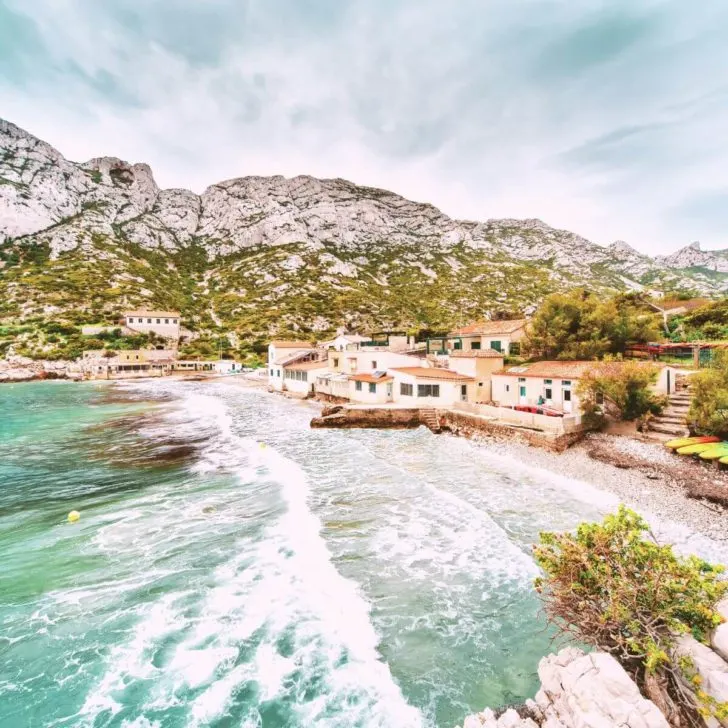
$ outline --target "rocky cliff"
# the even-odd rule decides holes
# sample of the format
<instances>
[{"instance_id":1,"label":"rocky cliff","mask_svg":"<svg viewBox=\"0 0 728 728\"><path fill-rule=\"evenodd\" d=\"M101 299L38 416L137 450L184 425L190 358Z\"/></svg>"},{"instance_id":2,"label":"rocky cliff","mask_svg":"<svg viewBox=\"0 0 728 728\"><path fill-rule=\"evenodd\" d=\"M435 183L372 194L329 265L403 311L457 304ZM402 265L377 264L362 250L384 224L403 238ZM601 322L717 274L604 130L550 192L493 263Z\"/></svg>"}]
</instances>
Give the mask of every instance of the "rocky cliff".
<instances>
[{"instance_id":1,"label":"rocky cliff","mask_svg":"<svg viewBox=\"0 0 728 728\"><path fill-rule=\"evenodd\" d=\"M248 177L217 183L198 195L186 190L159 190L149 166L106 157L75 164L47 144L9 122L0 120L0 241L0 321L59 318L80 324L112 319L123 307L148 305L181 309L187 321L198 328L233 330L245 336L263 336L275 332L324 332L344 324L362 327L445 327L489 311L526 310L548 292L579 284L607 290L653 287L694 290L710 295L726 291L728 276L720 269L691 262L684 271L671 259L656 261L620 242L606 248L537 220L462 221L451 219L431 205L409 201L389 191L358 186L342 179Z\"/></svg>"}]
</instances>

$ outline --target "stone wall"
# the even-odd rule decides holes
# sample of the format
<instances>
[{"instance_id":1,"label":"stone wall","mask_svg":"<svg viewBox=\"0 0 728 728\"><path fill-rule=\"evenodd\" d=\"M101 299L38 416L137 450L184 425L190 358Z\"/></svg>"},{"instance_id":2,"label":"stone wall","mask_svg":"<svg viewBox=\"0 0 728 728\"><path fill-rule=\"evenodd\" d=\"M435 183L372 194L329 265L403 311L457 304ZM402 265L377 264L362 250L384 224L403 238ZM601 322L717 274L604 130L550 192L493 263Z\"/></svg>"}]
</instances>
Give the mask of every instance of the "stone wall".
<instances>
[{"instance_id":1,"label":"stone wall","mask_svg":"<svg viewBox=\"0 0 728 728\"><path fill-rule=\"evenodd\" d=\"M555 434L511 426L468 413L449 410L439 411L441 426L455 434L466 437L472 437L483 434L493 437L519 441L556 452L562 452L575 443L582 439L584 435L582 431L565 434Z\"/></svg>"}]
</instances>

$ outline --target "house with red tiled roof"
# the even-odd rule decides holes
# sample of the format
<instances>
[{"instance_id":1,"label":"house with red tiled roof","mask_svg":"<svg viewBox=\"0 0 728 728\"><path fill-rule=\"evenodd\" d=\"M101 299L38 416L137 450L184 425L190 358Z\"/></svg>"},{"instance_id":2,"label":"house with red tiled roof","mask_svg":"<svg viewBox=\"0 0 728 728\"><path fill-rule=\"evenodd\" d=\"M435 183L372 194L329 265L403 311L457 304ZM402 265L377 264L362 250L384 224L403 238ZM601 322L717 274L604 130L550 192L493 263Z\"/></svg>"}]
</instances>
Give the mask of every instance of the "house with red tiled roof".
<instances>
[{"instance_id":1,"label":"house with red tiled roof","mask_svg":"<svg viewBox=\"0 0 728 728\"><path fill-rule=\"evenodd\" d=\"M269 343L268 350L268 383L270 388L275 391L283 391L288 388L285 381L285 369L293 364L313 361L317 361L320 357L320 351L312 344L306 341L274 340ZM301 388L294 385L296 389Z\"/></svg>"},{"instance_id":2,"label":"house with red tiled roof","mask_svg":"<svg viewBox=\"0 0 728 728\"><path fill-rule=\"evenodd\" d=\"M376 371L374 372L350 375L348 379L350 389L349 398L352 403L361 404L385 404L393 401L393 385L394 379L392 375L384 371Z\"/></svg>"},{"instance_id":3,"label":"house with red tiled roof","mask_svg":"<svg viewBox=\"0 0 728 728\"><path fill-rule=\"evenodd\" d=\"M434 367L409 366L390 369L388 373L393 376L393 400L400 404L407 404L413 407L448 407L457 402L473 401L475 394L476 381L474 377L449 369Z\"/></svg>"},{"instance_id":4,"label":"house with red tiled roof","mask_svg":"<svg viewBox=\"0 0 728 728\"><path fill-rule=\"evenodd\" d=\"M561 412L579 414L581 410L577 389L578 382L590 370L604 363L592 361L539 361L504 368L492 375L492 399L495 404L506 407L529 406L543 406ZM662 394L669 394L674 391L675 377L674 370L670 367L662 366L654 390ZM623 366L623 361L610 362L608 366L615 367Z\"/></svg>"},{"instance_id":5,"label":"house with red tiled roof","mask_svg":"<svg viewBox=\"0 0 728 728\"><path fill-rule=\"evenodd\" d=\"M504 353L489 348L477 350L455 350L450 352L447 359L447 364L450 369L474 378L476 382L472 401L479 403L487 403L492 401L492 375L504 367Z\"/></svg>"},{"instance_id":6,"label":"house with red tiled roof","mask_svg":"<svg viewBox=\"0 0 728 728\"><path fill-rule=\"evenodd\" d=\"M474 351L490 349L501 352L505 355L514 354L520 352L520 343L525 336L527 320L523 319L499 321L482 320L451 331L446 336L428 339L427 346L428 353L445 353L455 351Z\"/></svg>"}]
</instances>

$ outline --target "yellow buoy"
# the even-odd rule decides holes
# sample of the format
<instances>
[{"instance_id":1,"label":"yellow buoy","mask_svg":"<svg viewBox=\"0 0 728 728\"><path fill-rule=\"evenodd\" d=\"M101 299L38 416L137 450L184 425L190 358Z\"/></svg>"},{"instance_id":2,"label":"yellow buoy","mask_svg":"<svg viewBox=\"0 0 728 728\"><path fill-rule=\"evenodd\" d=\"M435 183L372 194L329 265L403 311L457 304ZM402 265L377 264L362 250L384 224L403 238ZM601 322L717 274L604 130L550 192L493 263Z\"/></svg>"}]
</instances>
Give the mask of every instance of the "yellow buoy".
<instances>
[{"instance_id":1,"label":"yellow buoy","mask_svg":"<svg viewBox=\"0 0 728 728\"><path fill-rule=\"evenodd\" d=\"M74 510L68 513L68 521L71 523L77 522L80 518L80 514L78 511Z\"/></svg>"},{"instance_id":2,"label":"yellow buoy","mask_svg":"<svg viewBox=\"0 0 728 728\"><path fill-rule=\"evenodd\" d=\"M261 442L260 444L260 448L263 449L265 449L267 447L266 443Z\"/></svg>"}]
</instances>

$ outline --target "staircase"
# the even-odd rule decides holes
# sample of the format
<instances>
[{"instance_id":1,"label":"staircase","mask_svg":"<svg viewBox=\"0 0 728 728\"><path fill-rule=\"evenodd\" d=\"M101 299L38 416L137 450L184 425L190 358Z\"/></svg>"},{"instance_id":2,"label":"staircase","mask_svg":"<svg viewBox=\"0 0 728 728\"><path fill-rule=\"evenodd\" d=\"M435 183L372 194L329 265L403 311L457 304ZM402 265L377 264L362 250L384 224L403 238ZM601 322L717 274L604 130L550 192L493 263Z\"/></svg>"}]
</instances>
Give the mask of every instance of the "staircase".
<instances>
[{"instance_id":1,"label":"staircase","mask_svg":"<svg viewBox=\"0 0 728 728\"><path fill-rule=\"evenodd\" d=\"M422 408L420 411L420 421L433 432L438 433L442 430L441 429L437 412L434 408Z\"/></svg>"},{"instance_id":2,"label":"staircase","mask_svg":"<svg viewBox=\"0 0 728 728\"><path fill-rule=\"evenodd\" d=\"M668 397L668 404L661 414L650 420L649 431L672 437L683 437L689 434L686 422L686 417L690 406L691 396L688 386L683 377L676 382L677 387L676 391Z\"/></svg>"}]
</instances>

